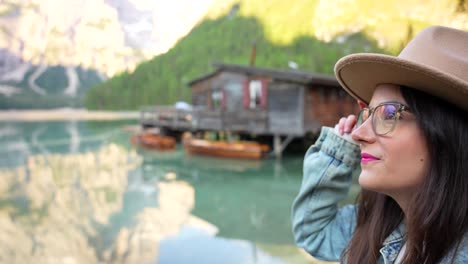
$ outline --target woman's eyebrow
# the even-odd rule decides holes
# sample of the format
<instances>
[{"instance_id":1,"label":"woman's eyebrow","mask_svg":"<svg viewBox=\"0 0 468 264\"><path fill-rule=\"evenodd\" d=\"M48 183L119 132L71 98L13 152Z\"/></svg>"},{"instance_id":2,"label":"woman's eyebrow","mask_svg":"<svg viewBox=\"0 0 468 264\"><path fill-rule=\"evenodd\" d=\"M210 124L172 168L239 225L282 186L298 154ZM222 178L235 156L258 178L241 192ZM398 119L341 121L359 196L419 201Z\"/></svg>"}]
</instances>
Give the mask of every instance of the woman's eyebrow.
<instances>
[{"instance_id":1,"label":"woman's eyebrow","mask_svg":"<svg viewBox=\"0 0 468 264\"><path fill-rule=\"evenodd\" d=\"M406 104L400 101L395 99L395 100L384 101L383 103L395 103L404 104L402 105Z\"/></svg>"},{"instance_id":2,"label":"woman's eyebrow","mask_svg":"<svg viewBox=\"0 0 468 264\"><path fill-rule=\"evenodd\" d=\"M406 105L406 104L402 102L395 99L396 100L391 100L379 102L379 103L375 105L371 103L368 105L366 106L369 108L375 108L377 106L382 104L395 103L403 105L407 106Z\"/></svg>"}]
</instances>

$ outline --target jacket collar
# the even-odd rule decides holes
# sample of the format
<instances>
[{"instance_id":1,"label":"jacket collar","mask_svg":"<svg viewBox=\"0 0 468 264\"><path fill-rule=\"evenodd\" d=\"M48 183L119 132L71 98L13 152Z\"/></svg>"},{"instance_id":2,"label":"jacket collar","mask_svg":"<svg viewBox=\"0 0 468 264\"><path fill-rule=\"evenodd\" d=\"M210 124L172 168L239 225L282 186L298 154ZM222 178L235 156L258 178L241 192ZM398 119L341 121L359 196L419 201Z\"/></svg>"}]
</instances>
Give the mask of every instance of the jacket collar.
<instances>
[{"instance_id":1,"label":"jacket collar","mask_svg":"<svg viewBox=\"0 0 468 264\"><path fill-rule=\"evenodd\" d=\"M383 243L383 247L380 250L381 255L384 261L384 263L393 263L396 259L404 243L406 228L404 224L400 222L400 225L385 239Z\"/></svg>"},{"instance_id":2,"label":"jacket collar","mask_svg":"<svg viewBox=\"0 0 468 264\"><path fill-rule=\"evenodd\" d=\"M400 223L398 227L394 230L392 232L384 241L383 244L384 246L390 244L390 243L399 242L403 240L406 234L406 226L403 224L405 223Z\"/></svg>"}]
</instances>

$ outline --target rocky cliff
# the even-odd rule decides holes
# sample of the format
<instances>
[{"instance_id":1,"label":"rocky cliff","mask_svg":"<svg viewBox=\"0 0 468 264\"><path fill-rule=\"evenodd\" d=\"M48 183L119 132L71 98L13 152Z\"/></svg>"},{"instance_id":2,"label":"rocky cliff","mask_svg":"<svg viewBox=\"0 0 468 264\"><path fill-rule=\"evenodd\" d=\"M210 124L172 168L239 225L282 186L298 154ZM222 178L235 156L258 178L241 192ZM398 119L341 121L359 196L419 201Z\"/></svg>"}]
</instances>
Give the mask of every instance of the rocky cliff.
<instances>
[{"instance_id":1,"label":"rocky cliff","mask_svg":"<svg viewBox=\"0 0 468 264\"><path fill-rule=\"evenodd\" d=\"M0 2L0 108L56 107L61 105L68 106L79 106L75 99L81 96L87 88L123 70L132 70L140 62L170 49L178 39L187 34L206 12L213 0L192 1L186 0L176 1L112 0L7 0ZM30 99L45 97L54 98L35 101Z\"/></svg>"}]
</instances>

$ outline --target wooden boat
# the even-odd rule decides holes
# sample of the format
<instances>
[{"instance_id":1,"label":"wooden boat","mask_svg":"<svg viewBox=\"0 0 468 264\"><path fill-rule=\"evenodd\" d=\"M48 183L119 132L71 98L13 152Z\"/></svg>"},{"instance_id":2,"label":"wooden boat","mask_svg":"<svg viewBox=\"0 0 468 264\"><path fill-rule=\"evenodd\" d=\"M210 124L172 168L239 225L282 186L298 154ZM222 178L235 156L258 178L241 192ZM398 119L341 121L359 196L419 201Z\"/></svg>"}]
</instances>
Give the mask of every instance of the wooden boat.
<instances>
[{"instance_id":1,"label":"wooden boat","mask_svg":"<svg viewBox=\"0 0 468 264\"><path fill-rule=\"evenodd\" d=\"M184 142L184 147L186 151L190 154L211 156L225 158L252 159L262 159L269 150L269 146L264 144L260 144L256 142L243 141L233 142L217 141L213 141L198 139L185 139Z\"/></svg>"},{"instance_id":2,"label":"wooden boat","mask_svg":"<svg viewBox=\"0 0 468 264\"><path fill-rule=\"evenodd\" d=\"M176 144L176 140L172 137L152 134L144 133L142 134L137 134L131 137L130 141L134 144L148 149L157 150L170 150L174 149Z\"/></svg>"}]
</instances>

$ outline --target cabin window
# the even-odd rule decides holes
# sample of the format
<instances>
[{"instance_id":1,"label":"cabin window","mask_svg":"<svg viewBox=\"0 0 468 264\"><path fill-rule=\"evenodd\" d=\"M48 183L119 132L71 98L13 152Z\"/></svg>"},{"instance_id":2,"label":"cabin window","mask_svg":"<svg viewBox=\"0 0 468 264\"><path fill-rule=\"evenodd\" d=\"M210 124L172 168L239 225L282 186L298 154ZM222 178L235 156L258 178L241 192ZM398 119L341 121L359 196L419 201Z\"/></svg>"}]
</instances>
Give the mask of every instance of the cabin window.
<instances>
[{"instance_id":1,"label":"cabin window","mask_svg":"<svg viewBox=\"0 0 468 264\"><path fill-rule=\"evenodd\" d=\"M245 108L252 109L267 109L267 80L245 80L243 84L243 104Z\"/></svg>"},{"instance_id":2,"label":"cabin window","mask_svg":"<svg viewBox=\"0 0 468 264\"><path fill-rule=\"evenodd\" d=\"M207 106L208 104L208 99L207 94L206 92L202 92L193 95L193 100L192 104L195 106L200 106L198 107Z\"/></svg>"},{"instance_id":3,"label":"cabin window","mask_svg":"<svg viewBox=\"0 0 468 264\"><path fill-rule=\"evenodd\" d=\"M249 96L250 94L249 107L252 109L254 109L259 107L261 102L261 98L262 82L259 80L251 80L249 84Z\"/></svg>"},{"instance_id":4,"label":"cabin window","mask_svg":"<svg viewBox=\"0 0 468 264\"><path fill-rule=\"evenodd\" d=\"M222 106L223 95L221 90L214 90L212 93L212 108L215 109L220 109Z\"/></svg>"},{"instance_id":5,"label":"cabin window","mask_svg":"<svg viewBox=\"0 0 468 264\"><path fill-rule=\"evenodd\" d=\"M242 109L242 83L238 81L230 81L225 85L224 90L224 95L227 97L225 98L226 104L226 110L229 112L234 112L239 110Z\"/></svg>"}]
</instances>

